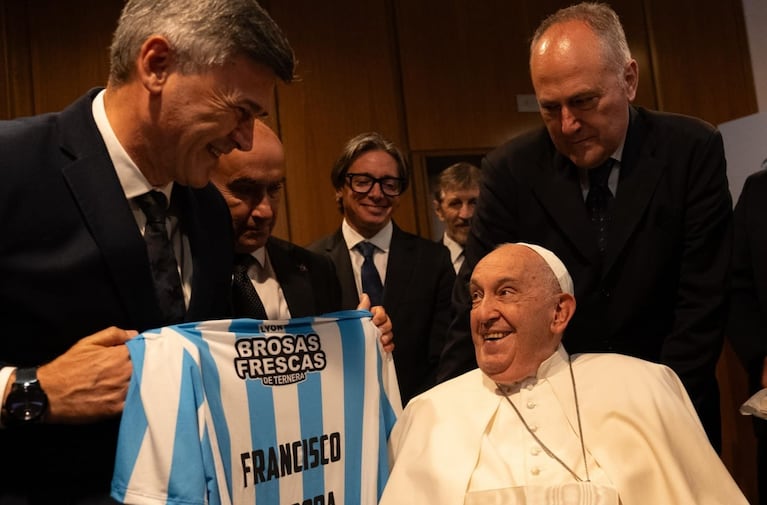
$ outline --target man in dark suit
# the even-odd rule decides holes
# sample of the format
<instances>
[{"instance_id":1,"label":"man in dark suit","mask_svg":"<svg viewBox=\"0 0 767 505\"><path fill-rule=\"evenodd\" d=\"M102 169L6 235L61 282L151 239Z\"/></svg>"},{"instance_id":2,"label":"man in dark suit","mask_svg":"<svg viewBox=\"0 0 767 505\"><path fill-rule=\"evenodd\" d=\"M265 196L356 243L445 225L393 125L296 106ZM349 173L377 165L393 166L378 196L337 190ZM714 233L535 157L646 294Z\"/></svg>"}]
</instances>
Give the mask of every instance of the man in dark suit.
<instances>
[{"instance_id":1,"label":"man in dark suit","mask_svg":"<svg viewBox=\"0 0 767 505\"><path fill-rule=\"evenodd\" d=\"M382 304L391 318L396 338L396 347L393 353L403 404L417 394L434 385L436 365L450 318L450 295L455 277L447 249L443 246L403 231L393 223L391 216L408 184L409 171L402 155L396 146L376 133L364 133L350 140L330 173L339 207L344 217L341 227L337 232L312 244L308 249L327 255L333 261L341 286L343 308L356 307L362 293L368 294L373 305ZM365 245L370 248L368 254L360 251Z\"/></svg>"},{"instance_id":2,"label":"man in dark suit","mask_svg":"<svg viewBox=\"0 0 767 505\"><path fill-rule=\"evenodd\" d=\"M331 261L327 258L272 236L282 195L285 176L285 160L283 146L276 134L264 122L256 121L254 125L253 150L246 152L236 151L221 157L211 180L225 198L232 216L236 262L233 290L233 316L238 317L250 317L260 319L286 319L292 317L310 316L341 310L340 287ZM244 269L247 277L237 278L237 268ZM249 284L254 288L258 299L254 299ZM244 286L238 285L238 280L246 281Z\"/></svg>"},{"instance_id":3,"label":"man in dark suit","mask_svg":"<svg viewBox=\"0 0 767 505\"><path fill-rule=\"evenodd\" d=\"M125 5L113 40L109 81L105 90L93 90L62 112L0 123L0 157L3 182L0 186L0 307L0 386L3 428L0 432L0 504L107 503L119 420L132 368L125 341L137 332L180 322L228 316L232 257L230 217L222 197L207 181L219 155L235 149L249 149L254 117L268 113L277 79L291 80L294 62L292 51L279 29L255 1L230 2L226 6L207 0L131 0Z\"/></svg>"},{"instance_id":4,"label":"man in dark suit","mask_svg":"<svg viewBox=\"0 0 767 505\"><path fill-rule=\"evenodd\" d=\"M719 394L714 371L722 346L731 240L731 207L721 135L712 126L693 118L655 112L631 106L639 81L636 60L632 60L618 16L605 4L582 3L559 11L541 23L531 43L530 71L545 128L519 136L494 151L483 160L483 182L465 254L467 258L453 293L457 315L441 359L439 377L442 381L475 366L468 329L468 276L478 260L500 243L522 241L543 245L563 260L574 279L579 307L562 341L569 352L618 352L669 365L684 382L715 448L720 446Z\"/></svg>"},{"instance_id":5,"label":"man in dark suit","mask_svg":"<svg viewBox=\"0 0 767 505\"><path fill-rule=\"evenodd\" d=\"M436 215L446 228L440 241L449 250L452 264L457 274L464 260L463 250L469 234L471 219L474 213L479 192L480 172L478 167L466 162L459 162L451 165L438 174L434 193L433 206Z\"/></svg>"},{"instance_id":6,"label":"man in dark suit","mask_svg":"<svg viewBox=\"0 0 767 505\"><path fill-rule=\"evenodd\" d=\"M767 309L767 168L747 177L734 212L734 240L732 270L732 285L727 333L748 374L750 390L754 393L767 387ZM754 426L757 439L757 481L759 485L760 504L767 504L767 421L754 417Z\"/></svg>"},{"instance_id":7,"label":"man in dark suit","mask_svg":"<svg viewBox=\"0 0 767 505\"><path fill-rule=\"evenodd\" d=\"M253 130L252 149L246 152L234 151L221 157L211 179L226 201L231 214L234 233L235 265L232 283L232 317L247 317L259 319L287 319L293 317L314 316L341 310L341 292L333 263L326 257L270 235L276 223L285 177L285 154L281 141L268 125L256 120ZM383 307L370 307L369 300L365 300L356 308L369 309L373 314L373 321L382 332L381 342L385 351L391 352L394 348L391 322Z\"/></svg>"}]
</instances>

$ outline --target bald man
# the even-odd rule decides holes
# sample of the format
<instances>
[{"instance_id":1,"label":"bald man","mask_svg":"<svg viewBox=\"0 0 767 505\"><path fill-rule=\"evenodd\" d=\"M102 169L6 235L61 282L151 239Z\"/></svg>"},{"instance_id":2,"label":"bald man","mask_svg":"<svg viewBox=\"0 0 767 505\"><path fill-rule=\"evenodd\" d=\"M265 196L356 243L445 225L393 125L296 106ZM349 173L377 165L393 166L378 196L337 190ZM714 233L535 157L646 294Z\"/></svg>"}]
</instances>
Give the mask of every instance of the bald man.
<instances>
[{"instance_id":1,"label":"bald man","mask_svg":"<svg viewBox=\"0 0 767 505\"><path fill-rule=\"evenodd\" d=\"M253 149L248 152L235 152L222 156L211 179L227 201L232 218L235 241L236 263L245 270L257 293L261 306L254 305L249 297L243 296L236 285L233 290L233 316L238 317L252 317L258 319L282 319L314 315L340 310L340 289L331 260L270 235L276 222L285 178L285 159L283 146L275 133L263 122L256 121L254 126Z\"/></svg>"},{"instance_id":2,"label":"bald man","mask_svg":"<svg viewBox=\"0 0 767 505\"><path fill-rule=\"evenodd\" d=\"M470 326L478 368L442 384L411 400L391 433L392 470L380 504L429 503L452 505L555 503L566 505L697 504L747 504L745 499L709 442L681 381L669 367L618 354L584 354L569 356L560 342L576 308L573 281L561 260L546 248L530 244L504 244L484 257L475 266L469 285L471 299Z\"/></svg>"},{"instance_id":3,"label":"bald man","mask_svg":"<svg viewBox=\"0 0 767 505\"><path fill-rule=\"evenodd\" d=\"M283 146L276 134L264 122L256 121L254 126L252 151L235 151L221 157L211 179L226 201L231 214L235 241L235 268L232 287L233 317L249 317L257 319L284 319L318 315L341 310L341 291L331 259L272 236L285 180L285 158ZM358 308L372 310L374 322L382 332L381 342L387 352L394 349L391 321L382 307L371 307L366 295Z\"/></svg>"}]
</instances>

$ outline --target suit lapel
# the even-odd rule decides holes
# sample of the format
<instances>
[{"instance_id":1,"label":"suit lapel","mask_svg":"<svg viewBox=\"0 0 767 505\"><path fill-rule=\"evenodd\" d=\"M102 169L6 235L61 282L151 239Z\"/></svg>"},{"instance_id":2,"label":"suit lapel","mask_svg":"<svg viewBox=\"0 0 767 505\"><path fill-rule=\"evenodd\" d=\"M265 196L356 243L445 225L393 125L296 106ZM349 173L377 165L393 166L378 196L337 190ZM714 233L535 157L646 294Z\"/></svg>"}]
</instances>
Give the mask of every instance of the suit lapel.
<instances>
[{"instance_id":1,"label":"suit lapel","mask_svg":"<svg viewBox=\"0 0 767 505\"><path fill-rule=\"evenodd\" d=\"M73 162L61 171L81 211L84 221L100 250L107 269L114 282L114 286L131 320L141 328L151 327L162 318L156 302L145 245L105 147L96 127L90 110L93 92L61 114L60 125L62 150L73 158Z\"/></svg>"},{"instance_id":2,"label":"suit lapel","mask_svg":"<svg viewBox=\"0 0 767 505\"><path fill-rule=\"evenodd\" d=\"M570 163L568 159L554 151L549 159L539 163L535 178L532 181L532 191L541 203L541 208L549 214L563 236L567 238L580 253L586 257L593 257L597 254L597 240L586 210L579 182L577 168Z\"/></svg>"},{"instance_id":3,"label":"suit lapel","mask_svg":"<svg viewBox=\"0 0 767 505\"><path fill-rule=\"evenodd\" d=\"M387 264L386 279L384 285L384 306L389 307L393 307L397 305L399 301L403 299L405 290L409 288L415 266L415 242L412 237L405 235L393 222L393 230L388 259Z\"/></svg>"},{"instance_id":4,"label":"suit lapel","mask_svg":"<svg viewBox=\"0 0 767 505\"><path fill-rule=\"evenodd\" d=\"M644 214L665 168L665 164L653 156L653 148L655 141L646 124L646 118L631 108L631 121L621 164L619 185L613 208L603 274L607 273L620 255Z\"/></svg>"},{"instance_id":5,"label":"suit lapel","mask_svg":"<svg viewBox=\"0 0 767 505\"><path fill-rule=\"evenodd\" d=\"M310 314L314 313L313 291L308 277L310 273L307 265L296 258L292 244L278 242L271 237L267 242L266 247L269 258L292 316L299 314Z\"/></svg>"},{"instance_id":6,"label":"suit lapel","mask_svg":"<svg viewBox=\"0 0 767 505\"><path fill-rule=\"evenodd\" d=\"M340 227L330 239L325 251L331 258L335 266L338 279L341 287L342 301L342 309L352 309L357 307L359 303L359 297L350 258L348 247L343 237Z\"/></svg>"}]
</instances>

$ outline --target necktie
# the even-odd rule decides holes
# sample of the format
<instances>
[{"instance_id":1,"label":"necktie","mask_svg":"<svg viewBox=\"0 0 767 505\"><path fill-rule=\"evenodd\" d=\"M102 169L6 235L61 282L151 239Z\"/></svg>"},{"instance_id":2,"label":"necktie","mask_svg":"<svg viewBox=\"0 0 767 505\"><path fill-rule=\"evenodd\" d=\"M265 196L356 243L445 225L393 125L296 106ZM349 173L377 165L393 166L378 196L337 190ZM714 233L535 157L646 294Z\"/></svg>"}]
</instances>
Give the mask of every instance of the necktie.
<instances>
[{"instance_id":1,"label":"necktie","mask_svg":"<svg viewBox=\"0 0 767 505\"><path fill-rule=\"evenodd\" d=\"M146 223L144 235L152 276L159 305L165 320L165 324L174 324L183 322L186 310L179 272L173 247L169 237L166 225L167 209L167 197L159 191L151 191L134 199L146 217Z\"/></svg>"},{"instance_id":2,"label":"necktie","mask_svg":"<svg viewBox=\"0 0 767 505\"><path fill-rule=\"evenodd\" d=\"M586 206L589 212L591 221L597 236L597 242L600 253L604 253L607 242L610 217L609 208L613 196L608 186L608 178L613 165L613 161L611 157L607 162L600 166L589 170L588 172L590 187L586 200Z\"/></svg>"},{"instance_id":3,"label":"necktie","mask_svg":"<svg viewBox=\"0 0 767 505\"><path fill-rule=\"evenodd\" d=\"M380 277L373 260L373 256L376 249L375 245L369 242L364 241L357 244L355 248L363 255L364 259L361 270L362 290L370 296L371 306L382 305L383 299L383 286Z\"/></svg>"},{"instance_id":4,"label":"necktie","mask_svg":"<svg viewBox=\"0 0 767 505\"><path fill-rule=\"evenodd\" d=\"M232 292L234 317L246 317L256 319L267 319L266 311L262 302L258 295L248 274L249 267L256 261L250 254L240 254L236 256L233 278Z\"/></svg>"}]
</instances>

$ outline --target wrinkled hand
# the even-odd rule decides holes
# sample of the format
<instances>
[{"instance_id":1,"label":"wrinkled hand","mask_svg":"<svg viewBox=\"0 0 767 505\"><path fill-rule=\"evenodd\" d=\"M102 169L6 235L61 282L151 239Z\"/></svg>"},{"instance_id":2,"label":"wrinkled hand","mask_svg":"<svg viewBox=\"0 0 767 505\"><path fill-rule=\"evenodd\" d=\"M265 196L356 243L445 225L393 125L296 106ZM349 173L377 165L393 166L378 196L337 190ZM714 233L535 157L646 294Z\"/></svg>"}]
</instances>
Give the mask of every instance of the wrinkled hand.
<instances>
[{"instance_id":1,"label":"wrinkled hand","mask_svg":"<svg viewBox=\"0 0 767 505\"><path fill-rule=\"evenodd\" d=\"M392 324L390 319L383 306L370 307L371 303L368 295L364 293L360 296L360 302L357 308L359 310L369 310L373 315L372 321L378 328L381 332L380 342L385 352L393 352L395 345L393 339Z\"/></svg>"},{"instance_id":2,"label":"wrinkled hand","mask_svg":"<svg viewBox=\"0 0 767 505\"><path fill-rule=\"evenodd\" d=\"M136 335L136 331L110 327L80 340L62 355L38 369L38 378L49 399L49 411L45 422L74 424L87 423L117 415L122 412L132 370L128 349L124 344L127 340Z\"/></svg>"}]
</instances>

